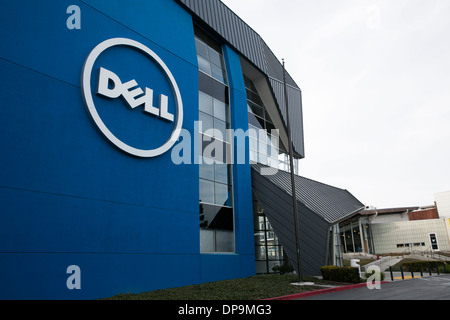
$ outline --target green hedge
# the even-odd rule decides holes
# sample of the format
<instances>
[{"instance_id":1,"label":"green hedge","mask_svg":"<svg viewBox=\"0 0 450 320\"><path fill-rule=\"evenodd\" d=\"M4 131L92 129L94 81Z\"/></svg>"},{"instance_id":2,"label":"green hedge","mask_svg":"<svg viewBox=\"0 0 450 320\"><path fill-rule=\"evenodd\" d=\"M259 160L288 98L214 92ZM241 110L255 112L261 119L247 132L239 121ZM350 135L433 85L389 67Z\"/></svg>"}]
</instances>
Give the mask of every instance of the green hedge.
<instances>
[{"instance_id":1,"label":"green hedge","mask_svg":"<svg viewBox=\"0 0 450 320\"><path fill-rule=\"evenodd\" d=\"M348 267L327 266L323 266L320 270L322 274L324 280L340 282L353 283L359 283L363 280L360 277L359 270L358 268Z\"/></svg>"},{"instance_id":2,"label":"green hedge","mask_svg":"<svg viewBox=\"0 0 450 320\"><path fill-rule=\"evenodd\" d=\"M411 269L411 265L412 267L413 272L419 272L420 270L420 266L422 267L422 271L425 273L429 272L428 271L428 265L429 265L432 272L435 273L436 271L436 264L438 265L439 271L440 273L444 273L445 271L450 272L450 264L444 262L434 261L417 261L413 262L406 262L402 264L402 267L404 271L409 272ZM444 267L445 264L445 269Z\"/></svg>"}]
</instances>

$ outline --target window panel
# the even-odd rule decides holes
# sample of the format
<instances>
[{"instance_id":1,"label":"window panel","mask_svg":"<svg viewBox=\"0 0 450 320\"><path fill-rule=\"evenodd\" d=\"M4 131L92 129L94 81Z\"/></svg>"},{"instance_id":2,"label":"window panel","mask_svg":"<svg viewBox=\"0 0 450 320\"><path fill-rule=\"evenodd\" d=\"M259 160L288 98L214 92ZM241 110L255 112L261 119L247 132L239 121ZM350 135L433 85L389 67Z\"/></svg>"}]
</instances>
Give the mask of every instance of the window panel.
<instances>
[{"instance_id":1,"label":"window panel","mask_svg":"<svg viewBox=\"0 0 450 320\"><path fill-rule=\"evenodd\" d=\"M199 110L209 115L213 115L213 98L208 95L204 93L200 92L199 97Z\"/></svg>"},{"instance_id":2,"label":"window panel","mask_svg":"<svg viewBox=\"0 0 450 320\"><path fill-rule=\"evenodd\" d=\"M214 203L214 182L209 181L202 179L201 178L199 182L200 188L200 202L213 203Z\"/></svg>"},{"instance_id":3,"label":"window panel","mask_svg":"<svg viewBox=\"0 0 450 320\"><path fill-rule=\"evenodd\" d=\"M255 249L255 260L266 260L266 247L264 246L256 246Z\"/></svg>"},{"instance_id":4,"label":"window panel","mask_svg":"<svg viewBox=\"0 0 450 320\"><path fill-rule=\"evenodd\" d=\"M250 108L252 113L262 118L264 118L265 114L264 113L264 109L261 107L254 104L250 102L248 104Z\"/></svg>"},{"instance_id":5,"label":"window panel","mask_svg":"<svg viewBox=\"0 0 450 320\"><path fill-rule=\"evenodd\" d=\"M222 253L230 252L234 252L234 235L233 231L230 231L216 230L215 233L216 238L215 239L216 246L215 251L218 252L224 252Z\"/></svg>"},{"instance_id":6,"label":"window panel","mask_svg":"<svg viewBox=\"0 0 450 320\"><path fill-rule=\"evenodd\" d=\"M226 73L223 56L221 52L221 45L200 29L196 27L196 42L199 71L199 89L204 92L199 93L199 120L202 126L200 137L199 151L203 161L199 166L200 198L199 210L200 214L200 251L209 253L220 252L234 252L234 212L232 207L231 165L226 164L227 154L230 145L227 141L227 129L230 128L229 121L228 90L226 83Z\"/></svg>"},{"instance_id":7,"label":"window panel","mask_svg":"<svg viewBox=\"0 0 450 320\"><path fill-rule=\"evenodd\" d=\"M225 82L224 70L219 67L218 67L213 64L210 65L211 69L211 74L215 79L221 81L219 82L225 83L226 81Z\"/></svg>"},{"instance_id":8,"label":"window panel","mask_svg":"<svg viewBox=\"0 0 450 320\"><path fill-rule=\"evenodd\" d=\"M214 188L215 200L214 204L218 205L231 207L231 191L228 185L220 183L215 183Z\"/></svg>"},{"instance_id":9,"label":"window panel","mask_svg":"<svg viewBox=\"0 0 450 320\"><path fill-rule=\"evenodd\" d=\"M226 83L226 75L224 63L222 54L216 50L222 51L219 44L215 50L209 45L213 44L208 41L207 40L208 44L197 38L196 39L196 44L199 69L222 83Z\"/></svg>"},{"instance_id":10,"label":"window panel","mask_svg":"<svg viewBox=\"0 0 450 320\"><path fill-rule=\"evenodd\" d=\"M204 158L202 162L199 166L200 174L200 178L209 180L213 181L214 179L214 165L212 164L206 164Z\"/></svg>"},{"instance_id":11,"label":"window panel","mask_svg":"<svg viewBox=\"0 0 450 320\"><path fill-rule=\"evenodd\" d=\"M209 60L208 51L208 46L200 40L196 38L195 41L196 46L197 54L204 58L204 59Z\"/></svg>"},{"instance_id":12,"label":"window panel","mask_svg":"<svg viewBox=\"0 0 450 320\"><path fill-rule=\"evenodd\" d=\"M210 129L214 128L214 122L213 117L202 112L200 112L199 115L199 120L201 123L201 125L202 133L206 132L209 128Z\"/></svg>"},{"instance_id":13,"label":"window panel","mask_svg":"<svg viewBox=\"0 0 450 320\"><path fill-rule=\"evenodd\" d=\"M264 165L267 165L268 164L268 160L266 159L268 159L266 154L258 153L258 162Z\"/></svg>"},{"instance_id":14,"label":"window panel","mask_svg":"<svg viewBox=\"0 0 450 320\"><path fill-rule=\"evenodd\" d=\"M225 122L229 122L227 118L227 105L224 103L220 101L215 99L214 102L214 117Z\"/></svg>"},{"instance_id":15,"label":"window panel","mask_svg":"<svg viewBox=\"0 0 450 320\"><path fill-rule=\"evenodd\" d=\"M222 67L223 65L222 61L221 54L210 47L208 48L209 54L209 60L215 65L219 67Z\"/></svg>"},{"instance_id":16,"label":"window panel","mask_svg":"<svg viewBox=\"0 0 450 320\"><path fill-rule=\"evenodd\" d=\"M250 152L249 157L251 162L257 162L258 158L257 152L253 150L250 150Z\"/></svg>"},{"instance_id":17,"label":"window panel","mask_svg":"<svg viewBox=\"0 0 450 320\"><path fill-rule=\"evenodd\" d=\"M261 245L261 246L265 245L265 232L261 231L259 232L255 232L254 235L255 245Z\"/></svg>"},{"instance_id":18,"label":"window panel","mask_svg":"<svg viewBox=\"0 0 450 320\"><path fill-rule=\"evenodd\" d=\"M213 230L200 230L200 248L201 252L207 253L211 253L215 251L215 235Z\"/></svg>"},{"instance_id":19,"label":"window panel","mask_svg":"<svg viewBox=\"0 0 450 320\"><path fill-rule=\"evenodd\" d=\"M198 57L199 69L204 72L208 74L209 75L213 74L212 73L211 69L211 65L209 61L199 56Z\"/></svg>"},{"instance_id":20,"label":"window panel","mask_svg":"<svg viewBox=\"0 0 450 320\"><path fill-rule=\"evenodd\" d=\"M233 223L233 209L231 208L201 203L200 206L200 229L208 229L227 230L232 231L234 228Z\"/></svg>"},{"instance_id":21,"label":"window panel","mask_svg":"<svg viewBox=\"0 0 450 320\"><path fill-rule=\"evenodd\" d=\"M258 140L257 140L253 138L249 138L249 146L250 150L257 151L258 149Z\"/></svg>"},{"instance_id":22,"label":"window panel","mask_svg":"<svg viewBox=\"0 0 450 320\"><path fill-rule=\"evenodd\" d=\"M253 114L252 113L248 113L249 119L249 124L254 127L262 129L264 128L264 121L260 118L259 118Z\"/></svg>"},{"instance_id":23,"label":"window panel","mask_svg":"<svg viewBox=\"0 0 450 320\"><path fill-rule=\"evenodd\" d=\"M226 164L217 164L217 163L214 165L215 173L214 177L215 181L229 185L230 183L229 175L230 173L230 166Z\"/></svg>"},{"instance_id":24,"label":"window panel","mask_svg":"<svg viewBox=\"0 0 450 320\"><path fill-rule=\"evenodd\" d=\"M227 141L227 132L226 134L227 127L226 123L220 120L216 119L214 119L214 128L218 130L220 132L216 132L215 137L221 140L226 141Z\"/></svg>"}]
</instances>

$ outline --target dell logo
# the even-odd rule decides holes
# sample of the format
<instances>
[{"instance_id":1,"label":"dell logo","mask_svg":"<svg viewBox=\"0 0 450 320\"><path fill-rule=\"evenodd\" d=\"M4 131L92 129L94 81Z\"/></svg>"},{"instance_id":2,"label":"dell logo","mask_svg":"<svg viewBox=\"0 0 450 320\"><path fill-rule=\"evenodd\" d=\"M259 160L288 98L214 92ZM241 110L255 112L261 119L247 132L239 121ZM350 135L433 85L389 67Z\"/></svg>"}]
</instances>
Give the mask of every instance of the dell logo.
<instances>
[{"instance_id":1,"label":"dell logo","mask_svg":"<svg viewBox=\"0 0 450 320\"><path fill-rule=\"evenodd\" d=\"M88 56L83 69L81 86L84 101L89 114L100 131L110 142L123 151L134 156L145 158L150 158L159 156L170 150L179 139L183 123L183 105L180 91L174 77L168 67L157 54L144 45L136 41L124 38L114 38L105 41L96 46ZM115 62L119 67L122 61L117 53L121 50L131 50L146 57L156 68L152 67L145 74L150 77L149 81L157 81L156 84L164 83L166 88L157 97L153 89L146 87L141 89L136 80L129 80L132 76L123 82L117 74L107 69L115 70L110 66L107 68L102 64L100 56L104 57L108 55L107 51L113 47ZM110 117L103 119L105 111L97 108L96 104L109 104L108 100L102 98L116 99L122 98L131 111L142 106L143 114L140 120L144 127L150 130L154 127L160 128L149 134L145 135L147 141L152 143L143 144L130 138L131 132L126 130L118 131L114 128L109 128L112 124L117 126L117 122L111 124ZM106 105L107 110L111 113L121 112L120 125L127 128L133 127L128 116L118 109L110 108ZM95 68L98 72L98 82L92 88L92 79ZM164 128L151 121L162 121ZM174 114L168 110L176 110ZM138 64L136 68L143 68Z\"/></svg>"},{"instance_id":2,"label":"dell logo","mask_svg":"<svg viewBox=\"0 0 450 320\"><path fill-rule=\"evenodd\" d=\"M174 122L174 116L168 112L168 97L161 94L159 97L159 108L153 107L153 90L145 87L145 95L141 88L139 88L137 83L134 79L125 83L122 83L119 77L114 73L104 68L100 68L98 89L97 94L104 97L111 98L118 98L122 96L131 108L134 109L139 106L144 105L144 112L164 119L170 122ZM113 87L109 88L112 83Z\"/></svg>"}]
</instances>

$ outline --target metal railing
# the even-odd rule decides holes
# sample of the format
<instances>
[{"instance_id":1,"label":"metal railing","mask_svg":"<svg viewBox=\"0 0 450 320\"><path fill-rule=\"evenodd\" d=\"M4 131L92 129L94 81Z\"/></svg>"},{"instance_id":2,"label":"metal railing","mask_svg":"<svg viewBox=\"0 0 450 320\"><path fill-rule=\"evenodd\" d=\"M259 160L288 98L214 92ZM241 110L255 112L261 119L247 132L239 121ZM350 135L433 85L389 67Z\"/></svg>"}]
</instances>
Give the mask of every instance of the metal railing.
<instances>
[{"instance_id":1,"label":"metal railing","mask_svg":"<svg viewBox=\"0 0 450 320\"><path fill-rule=\"evenodd\" d=\"M418 263L419 269L418 271L414 271L414 268L412 264L409 265L409 270L407 270L401 266L400 265L400 269L401 279L404 281L407 276L408 272L413 280L416 277L424 277L424 274L428 273L430 277L434 275L432 274L439 275L440 275L439 265L438 261L434 262L428 262L426 268L425 266L425 270L423 269L422 264ZM394 277L394 272L392 266L390 266L389 269L391 280L393 281L398 278ZM450 272L446 263L442 263L443 269L443 274L444 272L446 274Z\"/></svg>"},{"instance_id":2,"label":"metal railing","mask_svg":"<svg viewBox=\"0 0 450 320\"><path fill-rule=\"evenodd\" d=\"M410 252L413 254L416 254L431 258L436 260L443 261L450 261L450 257L443 255L438 252L434 251L431 246L426 249L427 250L421 251L414 250Z\"/></svg>"}]
</instances>

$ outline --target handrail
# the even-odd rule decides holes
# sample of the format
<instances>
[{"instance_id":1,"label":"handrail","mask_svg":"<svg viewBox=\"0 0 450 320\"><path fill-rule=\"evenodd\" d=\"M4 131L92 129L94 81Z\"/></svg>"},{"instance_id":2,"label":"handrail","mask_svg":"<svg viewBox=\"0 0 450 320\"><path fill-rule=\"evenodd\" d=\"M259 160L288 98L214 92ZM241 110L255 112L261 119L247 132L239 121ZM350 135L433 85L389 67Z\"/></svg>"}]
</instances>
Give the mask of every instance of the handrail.
<instances>
[{"instance_id":1,"label":"handrail","mask_svg":"<svg viewBox=\"0 0 450 320\"><path fill-rule=\"evenodd\" d=\"M432 245L425 250L423 251L414 250L410 253L419 254L425 256L431 257L432 259L436 259L440 261L448 261L449 259L449 257L442 255L432 250Z\"/></svg>"}]
</instances>

